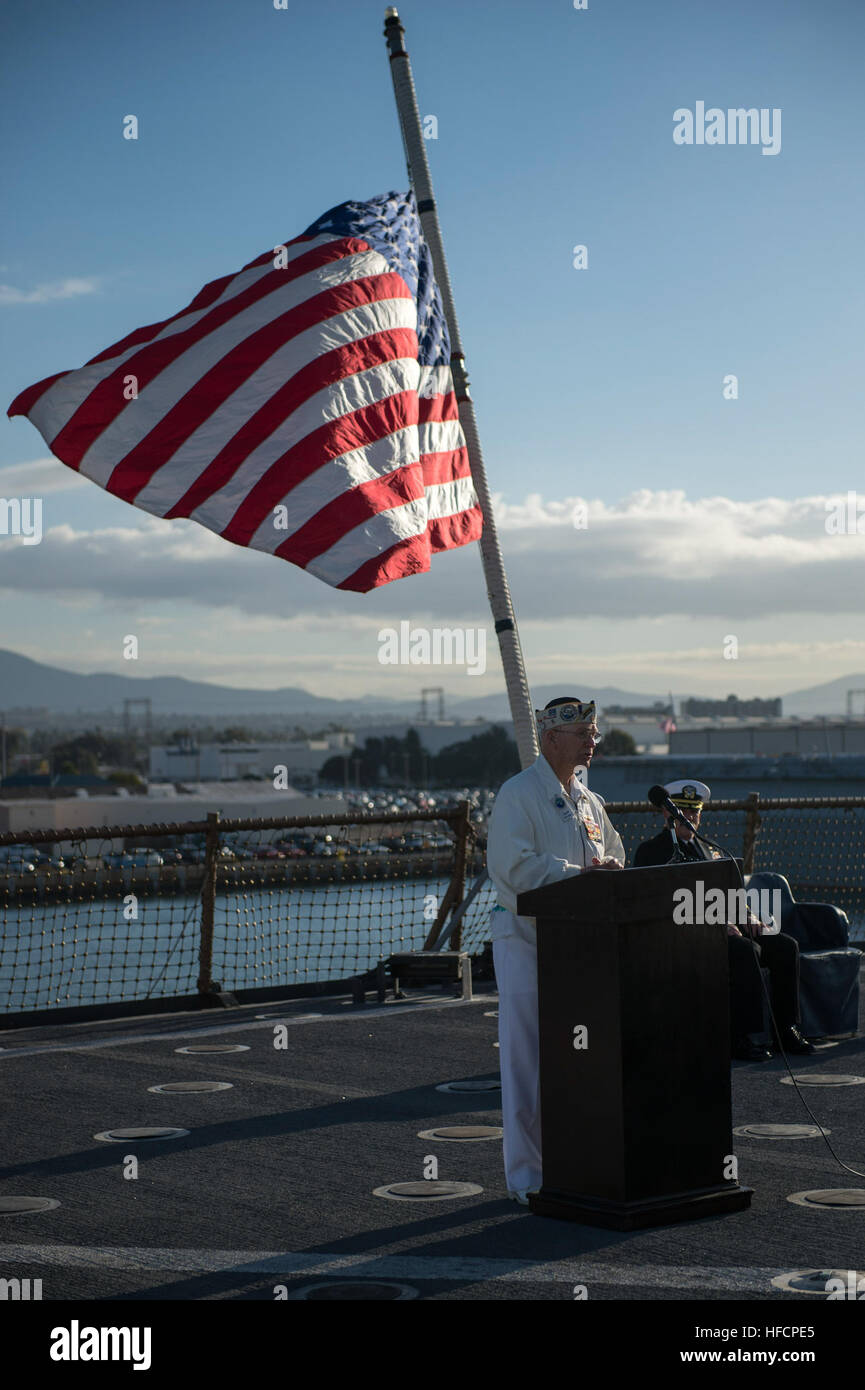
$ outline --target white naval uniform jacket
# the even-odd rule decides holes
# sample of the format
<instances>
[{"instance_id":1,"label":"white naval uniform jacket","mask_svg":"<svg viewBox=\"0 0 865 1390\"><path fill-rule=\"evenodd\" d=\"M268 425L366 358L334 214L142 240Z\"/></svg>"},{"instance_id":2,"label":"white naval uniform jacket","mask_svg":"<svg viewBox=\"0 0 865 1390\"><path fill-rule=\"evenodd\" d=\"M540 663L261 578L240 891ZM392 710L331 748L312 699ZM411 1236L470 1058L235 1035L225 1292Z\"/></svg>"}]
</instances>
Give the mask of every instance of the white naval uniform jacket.
<instances>
[{"instance_id":1,"label":"white naval uniform jacket","mask_svg":"<svg viewBox=\"0 0 865 1390\"><path fill-rule=\"evenodd\" d=\"M488 828L487 868L497 893L497 904L491 915L490 928L493 941L514 937L536 944L536 920L516 914L516 899L519 894L574 875L591 866L593 858L615 857L624 865L625 855L622 840L607 816L602 797L588 790L573 776L567 791L542 753L532 765L504 783L496 797Z\"/></svg>"}]
</instances>

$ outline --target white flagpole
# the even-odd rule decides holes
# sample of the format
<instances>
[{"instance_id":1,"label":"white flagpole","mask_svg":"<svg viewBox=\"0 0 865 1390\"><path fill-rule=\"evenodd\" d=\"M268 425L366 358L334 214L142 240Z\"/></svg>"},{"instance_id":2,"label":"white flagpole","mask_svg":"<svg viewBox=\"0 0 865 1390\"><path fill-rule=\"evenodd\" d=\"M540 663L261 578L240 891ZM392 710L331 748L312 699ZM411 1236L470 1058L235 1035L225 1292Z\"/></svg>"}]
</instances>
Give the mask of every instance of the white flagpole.
<instances>
[{"instance_id":1,"label":"white flagpole","mask_svg":"<svg viewBox=\"0 0 865 1390\"><path fill-rule=\"evenodd\" d=\"M451 343L451 361L460 418L466 440L472 478L482 511L483 529L479 543L487 589L500 649L521 767L525 768L538 757L537 733L516 624L490 500L482 453L442 239L439 225L409 57L404 45L404 30L396 9L390 6L385 13L385 37L389 48L392 77L411 184L414 191L423 232L431 251L436 279L441 292Z\"/></svg>"}]
</instances>

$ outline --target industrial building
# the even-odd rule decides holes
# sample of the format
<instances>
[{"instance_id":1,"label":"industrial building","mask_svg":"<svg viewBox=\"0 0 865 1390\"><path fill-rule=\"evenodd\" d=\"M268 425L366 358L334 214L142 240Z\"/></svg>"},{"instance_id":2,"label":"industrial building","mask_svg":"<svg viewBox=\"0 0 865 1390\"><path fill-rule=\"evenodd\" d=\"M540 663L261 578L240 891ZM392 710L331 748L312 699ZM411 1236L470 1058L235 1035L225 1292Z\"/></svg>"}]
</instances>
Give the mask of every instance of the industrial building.
<instances>
[{"instance_id":1,"label":"industrial building","mask_svg":"<svg viewBox=\"0 0 865 1390\"><path fill-rule=\"evenodd\" d=\"M281 779L312 786L323 764L336 755L352 753L357 735L347 732L329 733L320 739L307 739L293 742L215 743L199 744L192 741L177 745L151 745L149 772L152 781L173 783L234 781L245 778L263 778L273 782L278 769L285 769Z\"/></svg>"},{"instance_id":2,"label":"industrial building","mask_svg":"<svg viewBox=\"0 0 865 1390\"><path fill-rule=\"evenodd\" d=\"M717 720L695 721L682 724L669 734L669 755L706 754L750 754L768 756L818 756L865 753L865 720L851 720L838 717L812 720L776 720L761 722L743 722L739 720Z\"/></svg>"},{"instance_id":3,"label":"industrial building","mask_svg":"<svg viewBox=\"0 0 865 1390\"><path fill-rule=\"evenodd\" d=\"M73 797L0 800L0 833L21 831L70 829L99 826L160 824L204 820L209 812L219 812L222 819L267 818L345 813L346 805L338 793L323 797L305 795L291 786L277 792L270 783L235 782L193 785L188 793L178 794L172 786L151 786L149 795L89 796L83 793Z\"/></svg>"}]
</instances>

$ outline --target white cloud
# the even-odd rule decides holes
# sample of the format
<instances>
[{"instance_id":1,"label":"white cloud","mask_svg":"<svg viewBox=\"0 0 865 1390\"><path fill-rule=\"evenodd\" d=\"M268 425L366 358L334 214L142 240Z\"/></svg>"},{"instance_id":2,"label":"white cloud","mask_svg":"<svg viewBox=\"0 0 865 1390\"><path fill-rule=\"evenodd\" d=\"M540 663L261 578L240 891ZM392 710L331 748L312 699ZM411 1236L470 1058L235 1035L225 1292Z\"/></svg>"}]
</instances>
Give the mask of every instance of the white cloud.
<instances>
[{"instance_id":1,"label":"white cloud","mask_svg":"<svg viewBox=\"0 0 865 1390\"><path fill-rule=\"evenodd\" d=\"M796 689L808 683L806 677L815 672L825 679L831 679L835 671L853 670L865 665L865 640L840 639L833 641L813 641L764 643L745 639L741 643L738 662L724 662L718 643L714 646L630 648L606 652L597 661L604 671L618 676L651 673L656 677L659 671L665 670L684 680L693 679L695 673L724 671L731 689L738 689L744 679L753 685L754 681L763 681L765 671L774 679L777 672L799 668L794 684Z\"/></svg>"},{"instance_id":2,"label":"white cloud","mask_svg":"<svg viewBox=\"0 0 865 1390\"><path fill-rule=\"evenodd\" d=\"M64 492L93 485L90 481L52 456L0 468L0 495L7 497L44 496L49 493Z\"/></svg>"},{"instance_id":3,"label":"white cloud","mask_svg":"<svg viewBox=\"0 0 865 1390\"><path fill-rule=\"evenodd\" d=\"M587 529L575 529L571 521L575 498L549 503L534 495L519 506L496 505L505 562L519 622L703 619L740 624L792 614L831 615L860 612L865 535L827 535L825 497L739 501L718 497L688 501L684 493L643 490L614 505L589 501ZM232 545L192 522L159 520L137 512L136 525L85 532L66 524L49 528L41 545L13 551L0 541L0 585L8 590L95 595L107 602L141 600L149 604L189 602L209 608L234 609L262 620L290 619L299 625L331 615L343 622L439 619L487 623L490 615L476 546L433 557L431 573L396 582L364 596L335 591L285 562Z\"/></svg>"},{"instance_id":4,"label":"white cloud","mask_svg":"<svg viewBox=\"0 0 865 1390\"><path fill-rule=\"evenodd\" d=\"M30 291L24 291L7 284L0 284L0 305L7 304L41 303L74 298L97 292L99 282L93 278L71 277L57 282L40 284Z\"/></svg>"},{"instance_id":5,"label":"white cloud","mask_svg":"<svg viewBox=\"0 0 865 1390\"><path fill-rule=\"evenodd\" d=\"M718 496L689 501L683 491L654 492L642 490L613 505L576 498L548 504L533 496L520 506L493 503L518 614L524 619L565 614L612 618L711 617L751 619L787 613L858 611L865 535L827 535L827 502L842 500L819 496L791 499L773 497L741 502ZM585 505L586 529L572 525L577 503Z\"/></svg>"}]
</instances>

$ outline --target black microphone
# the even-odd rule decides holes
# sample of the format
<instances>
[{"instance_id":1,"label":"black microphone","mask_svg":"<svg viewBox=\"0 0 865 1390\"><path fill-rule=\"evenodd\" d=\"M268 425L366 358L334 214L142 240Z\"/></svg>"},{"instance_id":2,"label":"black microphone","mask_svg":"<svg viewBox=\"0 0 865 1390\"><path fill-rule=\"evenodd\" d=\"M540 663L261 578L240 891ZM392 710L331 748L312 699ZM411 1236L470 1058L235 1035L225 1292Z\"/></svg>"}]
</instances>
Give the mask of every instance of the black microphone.
<instances>
[{"instance_id":1,"label":"black microphone","mask_svg":"<svg viewBox=\"0 0 865 1390\"><path fill-rule=\"evenodd\" d=\"M690 826L689 822L680 809L672 800L664 788L659 785L654 785L648 791L647 798L653 806L659 809L665 809L675 818Z\"/></svg>"},{"instance_id":2,"label":"black microphone","mask_svg":"<svg viewBox=\"0 0 865 1390\"><path fill-rule=\"evenodd\" d=\"M694 838L717 849L727 857L735 861L731 851L699 832L675 804L662 786L656 784L649 789L646 797L655 808L667 810L671 816L687 825L691 831ZM674 833L671 825L671 832Z\"/></svg>"}]
</instances>

